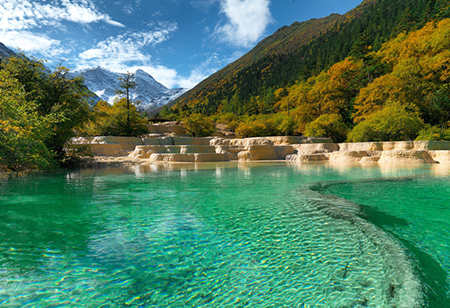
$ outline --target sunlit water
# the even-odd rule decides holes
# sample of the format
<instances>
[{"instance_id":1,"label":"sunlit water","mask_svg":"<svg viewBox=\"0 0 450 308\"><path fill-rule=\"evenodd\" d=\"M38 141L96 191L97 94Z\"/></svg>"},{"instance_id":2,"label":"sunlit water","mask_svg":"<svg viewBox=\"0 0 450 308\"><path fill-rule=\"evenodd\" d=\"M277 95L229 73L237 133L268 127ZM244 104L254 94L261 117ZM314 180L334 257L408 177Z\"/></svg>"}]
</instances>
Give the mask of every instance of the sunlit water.
<instances>
[{"instance_id":1,"label":"sunlit water","mask_svg":"<svg viewBox=\"0 0 450 308\"><path fill-rule=\"evenodd\" d=\"M334 307L406 307L413 304L443 308L448 301L449 247L449 204L446 199L450 190L446 169L438 176L433 167L385 169L318 165L277 164L211 164L171 167L155 166L105 169L5 178L0 183L0 307ZM346 204L339 199L329 203L322 193L334 194L350 199L359 204ZM319 181L344 181L328 186L324 185L319 194L307 187ZM365 181L367 179L412 176L413 180L393 182Z\"/></svg>"}]
</instances>

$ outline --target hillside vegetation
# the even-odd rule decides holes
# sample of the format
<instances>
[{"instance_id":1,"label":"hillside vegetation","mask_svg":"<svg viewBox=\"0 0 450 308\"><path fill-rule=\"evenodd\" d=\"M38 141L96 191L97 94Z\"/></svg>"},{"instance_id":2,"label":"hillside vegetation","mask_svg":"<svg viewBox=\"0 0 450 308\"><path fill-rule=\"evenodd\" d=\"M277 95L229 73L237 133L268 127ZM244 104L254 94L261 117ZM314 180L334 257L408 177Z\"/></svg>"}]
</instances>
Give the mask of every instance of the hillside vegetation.
<instances>
[{"instance_id":1,"label":"hillside vegetation","mask_svg":"<svg viewBox=\"0 0 450 308\"><path fill-rule=\"evenodd\" d=\"M330 136L337 141L400 140L419 138L445 139L450 105L448 78L448 43L450 35L449 20L449 1L408 0L398 1L379 0L375 1L365 1L358 7L342 16L334 14L322 19L308 21L281 28L240 59L208 78L167 107L160 111L160 115L173 118L183 118L196 113L210 116L213 120L227 124L241 136L258 136L272 134L303 134L319 136ZM395 119L413 119L412 123L398 123Z\"/></svg>"}]
</instances>

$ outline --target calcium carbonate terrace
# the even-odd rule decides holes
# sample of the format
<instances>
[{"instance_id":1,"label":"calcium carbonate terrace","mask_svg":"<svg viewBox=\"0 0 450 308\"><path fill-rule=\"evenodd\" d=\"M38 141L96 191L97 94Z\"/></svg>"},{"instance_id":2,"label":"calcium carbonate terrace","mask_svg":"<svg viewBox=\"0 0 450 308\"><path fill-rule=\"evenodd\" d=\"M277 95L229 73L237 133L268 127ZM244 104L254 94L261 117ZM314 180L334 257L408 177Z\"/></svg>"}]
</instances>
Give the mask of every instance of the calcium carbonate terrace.
<instances>
[{"instance_id":1,"label":"calcium carbonate terrace","mask_svg":"<svg viewBox=\"0 0 450 308\"><path fill-rule=\"evenodd\" d=\"M369 142L365 143L332 143L331 139L321 138L291 137L267 137L236 139L213 137L197 138L193 137L168 136L152 138L117 137L94 137L89 139L77 140L77 142L88 143L96 156L125 157L132 159L150 162L208 162L246 160L283 160L307 162L312 161L327 161L345 163L390 163L405 164L450 163L450 142L440 141Z\"/></svg>"}]
</instances>

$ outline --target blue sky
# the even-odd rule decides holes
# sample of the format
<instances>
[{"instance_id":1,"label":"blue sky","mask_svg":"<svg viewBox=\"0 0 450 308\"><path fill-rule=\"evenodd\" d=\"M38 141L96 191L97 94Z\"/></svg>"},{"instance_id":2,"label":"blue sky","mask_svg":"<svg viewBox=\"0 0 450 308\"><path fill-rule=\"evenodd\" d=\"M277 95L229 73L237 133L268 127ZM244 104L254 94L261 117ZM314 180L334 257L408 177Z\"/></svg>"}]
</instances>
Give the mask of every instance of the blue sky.
<instances>
[{"instance_id":1,"label":"blue sky","mask_svg":"<svg viewBox=\"0 0 450 308\"><path fill-rule=\"evenodd\" d=\"M101 66L116 72L134 71L140 68L151 74L154 78L169 88L178 87L190 88L211 74L235 60L250 50L262 39L271 34L284 25L289 25L294 22L323 17L333 13L343 14L360 4L363 0L317 0L313 1L297 0L86 0L0 0L0 42L15 50L19 48L28 55L48 60L48 66L55 67L61 63L73 70L78 70L97 66Z\"/></svg>"}]
</instances>

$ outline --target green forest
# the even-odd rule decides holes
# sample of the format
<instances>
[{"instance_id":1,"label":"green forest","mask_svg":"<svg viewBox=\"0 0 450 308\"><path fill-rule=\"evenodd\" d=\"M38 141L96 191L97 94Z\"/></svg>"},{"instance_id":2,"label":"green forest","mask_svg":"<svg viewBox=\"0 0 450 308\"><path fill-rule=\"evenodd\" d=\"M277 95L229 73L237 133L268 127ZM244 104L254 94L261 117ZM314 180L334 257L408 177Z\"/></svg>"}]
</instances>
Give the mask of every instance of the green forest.
<instances>
[{"instance_id":1,"label":"green forest","mask_svg":"<svg viewBox=\"0 0 450 308\"><path fill-rule=\"evenodd\" d=\"M450 34L449 20L450 12L449 1L408 0L386 1L366 1L345 15L332 15L324 19L298 23L282 28L263 41L245 56L213 75L160 111L161 116L180 120L192 114L200 114L210 117L213 121L226 124L241 137L294 134L311 136L330 137L336 142L359 141L432 139L449 140L450 133L447 129L450 109L450 89L448 83L449 40ZM300 39L309 35L310 41Z\"/></svg>"}]
</instances>

